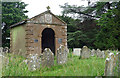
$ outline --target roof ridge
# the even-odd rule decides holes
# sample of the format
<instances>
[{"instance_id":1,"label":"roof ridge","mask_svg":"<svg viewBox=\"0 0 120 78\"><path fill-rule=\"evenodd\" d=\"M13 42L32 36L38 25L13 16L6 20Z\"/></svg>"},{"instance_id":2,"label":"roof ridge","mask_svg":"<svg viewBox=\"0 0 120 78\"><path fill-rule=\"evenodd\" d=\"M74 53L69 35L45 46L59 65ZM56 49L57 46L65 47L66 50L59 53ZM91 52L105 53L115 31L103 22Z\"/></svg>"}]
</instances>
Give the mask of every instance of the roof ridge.
<instances>
[{"instance_id":1,"label":"roof ridge","mask_svg":"<svg viewBox=\"0 0 120 78\"><path fill-rule=\"evenodd\" d=\"M23 24L27 22L28 21L34 20L35 17L36 19L36 17L46 13L50 13L51 14L59 20L66 25L68 24L66 23L57 16L53 14L50 10L48 10L46 11L41 13L35 16L24 20L14 24L10 26L10 28Z\"/></svg>"}]
</instances>

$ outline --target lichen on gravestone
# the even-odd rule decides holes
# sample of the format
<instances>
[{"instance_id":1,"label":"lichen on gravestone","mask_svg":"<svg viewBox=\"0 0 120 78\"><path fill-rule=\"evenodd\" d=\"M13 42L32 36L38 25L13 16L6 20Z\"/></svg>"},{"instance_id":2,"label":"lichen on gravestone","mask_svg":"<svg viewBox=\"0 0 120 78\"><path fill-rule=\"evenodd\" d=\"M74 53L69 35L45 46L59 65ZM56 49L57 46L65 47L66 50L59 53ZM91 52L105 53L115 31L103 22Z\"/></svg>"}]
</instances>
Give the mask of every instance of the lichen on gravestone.
<instances>
[{"instance_id":1,"label":"lichen on gravestone","mask_svg":"<svg viewBox=\"0 0 120 78\"><path fill-rule=\"evenodd\" d=\"M118 54L118 73L120 73L120 51ZM120 74L118 74L118 77L120 77Z\"/></svg>"},{"instance_id":2,"label":"lichen on gravestone","mask_svg":"<svg viewBox=\"0 0 120 78\"><path fill-rule=\"evenodd\" d=\"M105 58L105 52L100 50L101 49L97 49L96 52L97 57L100 58Z\"/></svg>"},{"instance_id":3,"label":"lichen on gravestone","mask_svg":"<svg viewBox=\"0 0 120 78\"><path fill-rule=\"evenodd\" d=\"M3 47L0 47L0 53L4 52L3 51Z\"/></svg>"},{"instance_id":4,"label":"lichen on gravestone","mask_svg":"<svg viewBox=\"0 0 120 78\"><path fill-rule=\"evenodd\" d=\"M120 53L117 53L115 56L113 53L109 53L108 58L106 58L105 64L105 68L104 75L107 76L118 76L119 74L118 75L119 71L119 61L118 57L120 54Z\"/></svg>"},{"instance_id":5,"label":"lichen on gravestone","mask_svg":"<svg viewBox=\"0 0 120 78\"><path fill-rule=\"evenodd\" d=\"M45 48L41 57L41 63L43 67L50 67L54 65L54 55L52 51L48 48Z\"/></svg>"},{"instance_id":6,"label":"lichen on gravestone","mask_svg":"<svg viewBox=\"0 0 120 78\"><path fill-rule=\"evenodd\" d=\"M120 63L119 59L120 61L120 56L119 58L120 54L118 51L115 56L113 57L115 57L114 62L114 66L115 64L113 71L115 72L113 74L116 76L120 75L117 73L120 73L120 67L119 69Z\"/></svg>"},{"instance_id":7,"label":"lichen on gravestone","mask_svg":"<svg viewBox=\"0 0 120 78\"><path fill-rule=\"evenodd\" d=\"M1 55L2 55L0 51L0 77L2 77L2 59Z\"/></svg>"},{"instance_id":8,"label":"lichen on gravestone","mask_svg":"<svg viewBox=\"0 0 120 78\"><path fill-rule=\"evenodd\" d=\"M6 53L10 52L9 51L9 49L10 48L7 47L3 48L3 52Z\"/></svg>"},{"instance_id":9,"label":"lichen on gravestone","mask_svg":"<svg viewBox=\"0 0 120 78\"><path fill-rule=\"evenodd\" d=\"M28 69L32 71L36 70L40 68L41 60L41 58L37 55L39 54L30 54L28 55L26 60L23 61L28 64Z\"/></svg>"},{"instance_id":10,"label":"lichen on gravestone","mask_svg":"<svg viewBox=\"0 0 120 78\"><path fill-rule=\"evenodd\" d=\"M67 62L67 58L68 52L67 47L66 49L63 45L59 45L61 46L57 49L57 64L65 64Z\"/></svg>"},{"instance_id":11,"label":"lichen on gravestone","mask_svg":"<svg viewBox=\"0 0 120 78\"><path fill-rule=\"evenodd\" d=\"M106 57L105 66L105 70L104 75L107 76L113 76L113 66L114 54L112 53L110 53L108 57L107 59Z\"/></svg>"},{"instance_id":12,"label":"lichen on gravestone","mask_svg":"<svg viewBox=\"0 0 120 78\"><path fill-rule=\"evenodd\" d=\"M96 53L95 49L92 49L91 52L91 56L95 56L96 54Z\"/></svg>"},{"instance_id":13,"label":"lichen on gravestone","mask_svg":"<svg viewBox=\"0 0 120 78\"><path fill-rule=\"evenodd\" d=\"M108 57L109 53L111 53L111 51L110 50L106 50L105 52L105 56Z\"/></svg>"},{"instance_id":14,"label":"lichen on gravestone","mask_svg":"<svg viewBox=\"0 0 120 78\"><path fill-rule=\"evenodd\" d=\"M91 55L90 50L87 46L83 46L81 53L81 58L84 59L89 58Z\"/></svg>"}]
</instances>

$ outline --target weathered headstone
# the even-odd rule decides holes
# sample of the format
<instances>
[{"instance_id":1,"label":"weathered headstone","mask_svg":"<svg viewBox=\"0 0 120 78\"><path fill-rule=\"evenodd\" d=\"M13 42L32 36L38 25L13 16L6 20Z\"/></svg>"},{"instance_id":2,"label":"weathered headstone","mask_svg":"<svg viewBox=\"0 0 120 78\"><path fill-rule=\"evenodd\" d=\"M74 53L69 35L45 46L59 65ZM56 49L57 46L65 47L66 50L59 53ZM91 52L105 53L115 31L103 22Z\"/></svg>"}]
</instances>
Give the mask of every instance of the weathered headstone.
<instances>
[{"instance_id":1,"label":"weathered headstone","mask_svg":"<svg viewBox=\"0 0 120 78\"><path fill-rule=\"evenodd\" d=\"M36 69L40 68L41 60L41 58L39 58L38 54L29 54L26 60L23 61L26 62L28 65L28 69L32 71L36 70Z\"/></svg>"},{"instance_id":2,"label":"weathered headstone","mask_svg":"<svg viewBox=\"0 0 120 78\"><path fill-rule=\"evenodd\" d=\"M120 73L120 51L118 54L118 73ZM118 77L120 77L120 74L118 74Z\"/></svg>"},{"instance_id":3,"label":"weathered headstone","mask_svg":"<svg viewBox=\"0 0 120 78\"><path fill-rule=\"evenodd\" d=\"M95 56L96 54L96 53L95 49L92 49L91 52L91 56Z\"/></svg>"},{"instance_id":4,"label":"weathered headstone","mask_svg":"<svg viewBox=\"0 0 120 78\"><path fill-rule=\"evenodd\" d=\"M111 51L110 50L106 50L105 52L105 56L108 57L109 53L111 53Z\"/></svg>"},{"instance_id":5,"label":"weathered headstone","mask_svg":"<svg viewBox=\"0 0 120 78\"><path fill-rule=\"evenodd\" d=\"M97 49L96 52L97 57L100 58L105 58L105 54L103 50L102 52L100 49Z\"/></svg>"},{"instance_id":6,"label":"weathered headstone","mask_svg":"<svg viewBox=\"0 0 120 78\"><path fill-rule=\"evenodd\" d=\"M2 76L2 56L1 55L2 55L0 51L0 76L1 78Z\"/></svg>"},{"instance_id":7,"label":"weathered headstone","mask_svg":"<svg viewBox=\"0 0 120 78\"><path fill-rule=\"evenodd\" d=\"M116 65L116 60L118 59L116 59L114 54L112 53L110 53L108 57L107 59L106 57L105 66L105 70L104 75L107 76L114 76L115 74L114 73L114 69Z\"/></svg>"},{"instance_id":8,"label":"weathered headstone","mask_svg":"<svg viewBox=\"0 0 120 78\"><path fill-rule=\"evenodd\" d=\"M81 57L82 59L89 58L91 56L90 51L90 50L87 46L83 46L81 53Z\"/></svg>"},{"instance_id":9,"label":"weathered headstone","mask_svg":"<svg viewBox=\"0 0 120 78\"><path fill-rule=\"evenodd\" d=\"M3 47L0 47L0 53L4 52L3 51Z\"/></svg>"},{"instance_id":10,"label":"weathered headstone","mask_svg":"<svg viewBox=\"0 0 120 78\"><path fill-rule=\"evenodd\" d=\"M103 50L102 53L101 58L105 58L105 52Z\"/></svg>"},{"instance_id":11,"label":"weathered headstone","mask_svg":"<svg viewBox=\"0 0 120 78\"><path fill-rule=\"evenodd\" d=\"M6 46L3 50L4 53L8 53L9 52L9 48L7 47Z\"/></svg>"},{"instance_id":12,"label":"weathered headstone","mask_svg":"<svg viewBox=\"0 0 120 78\"><path fill-rule=\"evenodd\" d=\"M67 58L68 52L66 48L63 46L61 44L57 51L57 64L63 64L67 62Z\"/></svg>"},{"instance_id":13,"label":"weathered headstone","mask_svg":"<svg viewBox=\"0 0 120 78\"><path fill-rule=\"evenodd\" d=\"M101 50L99 49L97 49L96 52L97 57L100 57L101 55Z\"/></svg>"},{"instance_id":14,"label":"weathered headstone","mask_svg":"<svg viewBox=\"0 0 120 78\"><path fill-rule=\"evenodd\" d=\"M42 66L44 67L45 66L50 67L54 65L54 55L52 51L48 48L45 48L44 52L43 50L43 55L41 56Z\"/></svg>"},{"instance_id":15,"label":"weathered headstone","mask_svg":"<svg viewBox=\"0 0 120 78\"><path fill-rule=\"evenodd\" d=\"M0 74L1 76L3 66L7 66L9 63L9 58L3 55L2 54L4 53L0 53Z\"/></svg>"},{"instance_id":16,"label":"weathered headstone","mask_svg":"<svg viewBox=\"0 0 120 78\"><path fill-rule=\"evenodd\" d=\"M73 51L73 55L80 56L81 52L81 48L74 48Z\"/></svg>"},{"instance_id":17,"label":"weathered headstone","mask_svg":"<svg viewBox=\"0 0 120 78\"><path fill-rule=\"evenodd\" d=\"M119 58L120 54L118 51L114 57L115 58L114 61L114 66L115 64L113 71L114 76L119 76L120 77L118 73L120 73L120 60L119 62L120 56Z\"/></svg>"}]
</instances>

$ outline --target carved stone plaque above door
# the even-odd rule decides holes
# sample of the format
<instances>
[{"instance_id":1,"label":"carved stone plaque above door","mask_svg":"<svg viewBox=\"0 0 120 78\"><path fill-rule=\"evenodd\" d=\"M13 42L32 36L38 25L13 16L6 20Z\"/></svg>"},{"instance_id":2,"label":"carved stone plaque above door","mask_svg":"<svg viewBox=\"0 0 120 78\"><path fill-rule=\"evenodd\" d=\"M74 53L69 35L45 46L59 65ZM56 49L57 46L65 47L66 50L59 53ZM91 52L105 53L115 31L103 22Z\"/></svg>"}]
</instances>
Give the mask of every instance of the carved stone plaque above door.
<instances>
[{"instance_id":1,"label":"carved stone plaque above door","mask_svg":"<svg viewBox=\"0 0 120 78\"><path fill-rule=\"evenodd\" d=\"M50 14L45 14L45 22L48 23L52 23L52 15Z\"/></svg>"}]
</instances>

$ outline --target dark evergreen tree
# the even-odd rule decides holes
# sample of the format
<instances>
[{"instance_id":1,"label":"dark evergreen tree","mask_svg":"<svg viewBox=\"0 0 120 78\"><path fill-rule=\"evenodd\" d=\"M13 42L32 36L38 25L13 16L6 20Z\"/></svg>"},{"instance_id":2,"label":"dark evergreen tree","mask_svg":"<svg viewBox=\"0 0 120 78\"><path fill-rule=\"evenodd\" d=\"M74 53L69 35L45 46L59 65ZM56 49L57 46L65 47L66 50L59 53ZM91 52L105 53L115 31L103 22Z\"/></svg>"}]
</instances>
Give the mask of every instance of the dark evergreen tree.
<instances>
[{"instance_id":1,"label":"dark evergreen tree","mask_svg":"<svg viewBox=\"0 0 120 78\"><path fill-rule=\"evenodd\" d=\"M81 46L77 44L80 43L82 43L82 47L83 45L87 45L87 46L92 48L109 49L118 49L120 46L119 44L120 40L119 36L120 34L119 30L120 28L120 15L119 17L120 11L120 2L96 2L91 4L89 1L89 6L86 7L73 5L73 6L67 4L67 3L63 6L60 7L63 8L63 12L62 10L63 15L68 16L78 16L74 19L80 19L78 23L78 20L75 25L73 24L74 25L76 30L74 32L70 32L70 35L68 35L68 44L72 47L76 47L76 46L80 47ZM69 28L68 32L72 30L73 29L69 29L72 26L68 26L68 30ZM98 22L95 22L95 20L98 20ZM98 23L98 26L96 26L96 23ZM79 39L80 37L81 39ZM80 40L82 39L82 41Z\"/></svg>"},{"instance_id":2,"label":"dark evergreen tree","mask_svg":"<svg viewBox=\"0 0 120 78\"><path fill-rule=\"evenodd\" d=\"M67 21L68 25L68 46L71 47L83 47L85 45L91 48L94 48L95 46L94 44L97 32L97 30L100 28L97 26L96 25L95 19L96 17L92 15L93 14L88 11L88 7L78 6L72 5L74 6L68 5L67 3L63 6L60 7L64 9L62 12L64 17L71 16L68 14L72 14L72 16L76 15L77 13L77 17L71 19L74 19L74 21L70 21L70 19L67 20L69 20L69 24ZM64 19L63 19L64 21L66 20Z\"/></svg>"},{"instance_id":3,"label":"dark evergreen tree","mask_svg":"<svg viewBox=\"0 0 120 78\"><path fill-rule=\"evenodd\" d=\"M119 45L120 39L120 0L119 2L115 2L111 4L111 8L109 9L108 10L106 13L104 13L98 21L98 24L100 27L101 28L97 36L95 44L98 48L105 49L119 49L120 51L120 43Z\"/></svg>"},{"instance_id":4,"label":"dark evergreen tree","mask_svg":"<svg viewBox=\"0 0 120 78\"><path fill-rule=\"evenodd\" d=\"M10 28L9 30L10 26L10 25L14 24L23 20L27 18L27 15L26 17L25 13L29 12L25 10L25 7L28 5L23 2L2 2L2 24L3 22L2 29L3 27L2 32L2 40L3 46L2 44L3 47L8 46L9 48L9 43L10 43L9 39L6 38L10 37Z\"/></svg>"}]
</instances>

